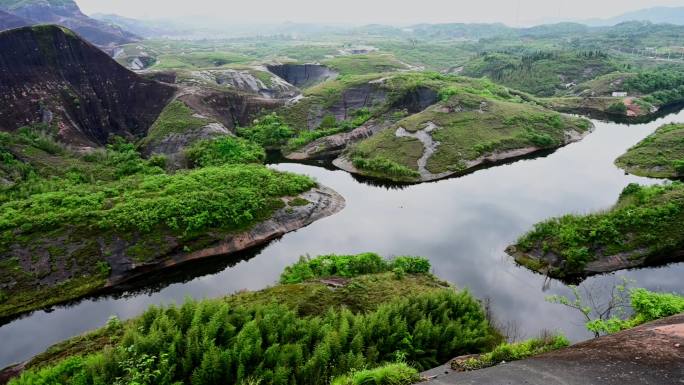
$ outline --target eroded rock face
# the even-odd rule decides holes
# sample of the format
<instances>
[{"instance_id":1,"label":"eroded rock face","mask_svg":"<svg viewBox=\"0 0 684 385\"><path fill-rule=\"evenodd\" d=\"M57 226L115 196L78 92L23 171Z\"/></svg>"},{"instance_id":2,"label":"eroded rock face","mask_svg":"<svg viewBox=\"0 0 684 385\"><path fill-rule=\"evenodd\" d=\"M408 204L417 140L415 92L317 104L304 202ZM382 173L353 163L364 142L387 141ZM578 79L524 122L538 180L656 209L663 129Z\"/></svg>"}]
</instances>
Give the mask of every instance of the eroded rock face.
<instances>
[{"instance_id":1,"label":"eroded rock face","mask_svg":"<svg viewBox=\"0 0 684 385\"><path fill-rule=\"evenodd\" d=\"M101 46L108 46L124 44L139 40L137 36L110 24L93 19L83 14L76 3L70 0L62 0L58 1L50 0L16 1L9 0L0 4L0 9L25 20L26 24L20 26L43 24L56 24L64 26L73 30L92 43Z\"/></svg>"},{"instance_id":2,"label":"eroded rock face","mask_svg":"<svg viewBox=\"0 0 684 385\"><path fill-rule=\"evenodd\" d=\"M439 94L434 89L426 87L419 87L414 90L407 92L393 103L393 108L406 110L408 113L412 114L420 112L439 101Z\"/></svg>"},{"instance_id":3,"label":"eroded rock face","mask_svg":"<svg viewBox=\"0 0 684 385\"><path fill-rule=\"evenodd\" d=\"M265 98L280 99L288 99L293 98L300 94L299 90L294 86L281 78L277 76L272 75L268 72L263 72L263 74L272 76L268 79L263 79L256 76L250 70L221 69L223 70L213 70L195 71L190 74L199 79L222 86L228 87L232 89L257 95Z\"/></svg>"},{"instance_id":4,"label":"eroded rock face","mask_svg":"<svg viewBox=\"0 0 684 385\"><path fill-rule=\"evenodd\" d=\"M291 84L299 88L305 88L337 77L338 73L325 66L314 64L276 64L267 66L268 70Z\"/></svg>"},{"instance_id":5,"label":"eroded rock face","mask_svg":"<svg viewBox=\"0 0 684 385\"><path fill-rule=\"evenodd\" d=\"M23 126L41 122L55 124L59 129L60 139L69 144L80 146L95 146L105 144L110 135L118 135L126 137L142 137L174 94L176 88L151 80L146 80L120 66L105 53L80 38L68 29L55 26L38 26L21 28L0 33L0 130L11 131Z\"/></svg>"},{"instance_id":6,"label":"eroded rock face","mask_svg":"<svg viewBox=\"0 0 684 385\"><path fill-rule=\"evenodd\" d=\"M223 91L215 91L197 88L187 88L180 92L184 93L178 98L195 111L202 115L216 120L232 131L239 126L244 127L250 125L255 118L261 114L275 109L284 105L286 101L267 98L262 98L235 92Z\"/></svg>"}]
</instances>

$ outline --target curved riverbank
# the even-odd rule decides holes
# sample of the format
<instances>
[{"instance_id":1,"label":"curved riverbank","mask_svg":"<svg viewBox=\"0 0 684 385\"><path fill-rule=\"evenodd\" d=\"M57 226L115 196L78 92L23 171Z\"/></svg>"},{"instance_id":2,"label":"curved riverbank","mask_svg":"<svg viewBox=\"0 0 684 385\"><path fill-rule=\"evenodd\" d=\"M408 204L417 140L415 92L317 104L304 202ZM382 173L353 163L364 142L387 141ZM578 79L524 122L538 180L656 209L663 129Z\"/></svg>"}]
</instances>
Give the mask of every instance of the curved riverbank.
<instances>
[{"instance_id":1,"label":"curved riverbank","mask_svg":"<svg viewBox=\"0 0 684 385\"><path fill-rule=\"evenodd\" d=\"M498 320L517 329L520 336L530 336L551 325L563 330L571 340L579 341L589 337L578 314L544 301L548 295L573 295L565 284L518 266L503 250L538 221L568 213L584 213L608 208L628 183L655 184L661 181L627 175L612 163L616 158L663 124L684 120L684 112L648 124L626 125L595 121L596 130L581 141L543 155L477 171L462 177L415 185L375 185L344 172L311 165L284 163L269 166L275 169L309 175L346 198L345 209L337 214L317 221L247 253L228 258L210 258L145 276L136 283L135 290L78 301L46 311L39 311L0 327L0 335L4 348L0 350L0 367L27 359L57 342L104 325L112 314L123 320L134 317L150 305L179 303L189 296L195 298L217 297L243 290L260 290L277 282L280 272L304 254L355 253L371 250L386 256L409 254L429 256L438 275L471 291L475 296L488 299L491 310ZM684 263L665 266L621 271L616 275L635 280L639 286L658 291L683 291ZM580 287L600 287L613 285L616 274L591 276Z\"/></svg>"}]
</instances>

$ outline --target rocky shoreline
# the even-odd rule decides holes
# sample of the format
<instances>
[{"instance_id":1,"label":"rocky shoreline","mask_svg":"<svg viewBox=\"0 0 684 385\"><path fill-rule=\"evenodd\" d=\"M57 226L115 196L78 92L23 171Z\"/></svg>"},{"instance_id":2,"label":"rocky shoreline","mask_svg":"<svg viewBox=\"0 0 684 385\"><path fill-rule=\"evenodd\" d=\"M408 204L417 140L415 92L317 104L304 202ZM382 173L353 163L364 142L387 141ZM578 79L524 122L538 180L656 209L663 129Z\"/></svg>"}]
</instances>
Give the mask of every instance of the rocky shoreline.
<instances>
[{"instance_id":1,"label":"rocky shoreline","mask_svg":"<svg viewBox=\"0 0 684 385\"><path fill-rule=\"evenodd\" d=\"M345 206L345 201L343 197L333 190L324 186L319 186L292 198L286 198L287 203L297 198L304 199L311 203L303 206L292 206L288 205L276 211L271 218L254 226L245 232L220 236L216 244L193 252L181 252L170 254L149 263L137 264L132 260L120 261L116 266L112 265L113 271L104 288L115 288L120 285L150 273L211 257L233 254L268 242L285 234L307 226L316 221L341 211Z\"/></svg>"},{"instance_id":2,"label":"rocky shoreline","mask_svg":"<svg viewBox=\"0 0 684 385\"><path fill-rule=\"evenodd\" d=\"M269 218L252 226L248 230L228 233L217 230L208 232L194 243L184 246L182 240L169 234L155 234L160 243L156 246L148 244L149 239L137 234L125 234L117 236L106 245L104 238L96 236L90 240L99 246L98 254L102 262L106 262L111 269L109 275L99 283L100 278L94 277L88 285L44 300L18 304L12 308L7 308L0 321L6 322L39 309L66 303L88 297L119 290L127 284L153 273L201 260L219 256L228 256L261 245L340 211L345 207L345 201L342 196L330 188L320 185L294 197L283 197L283 206L275 211ZM35 295L30 298L42 298L50 286L58 284L61 276L65 280L70 272L61 272L59 276L47 277L51 281L40 284ZM143 260L129 252L138 245L150 250L150 255ZM67 237L54 240L44 239L37 243L41 248L59 241L66 242ZM16 294L31 294L23 291Z\"/></svg>"}]
</instances>

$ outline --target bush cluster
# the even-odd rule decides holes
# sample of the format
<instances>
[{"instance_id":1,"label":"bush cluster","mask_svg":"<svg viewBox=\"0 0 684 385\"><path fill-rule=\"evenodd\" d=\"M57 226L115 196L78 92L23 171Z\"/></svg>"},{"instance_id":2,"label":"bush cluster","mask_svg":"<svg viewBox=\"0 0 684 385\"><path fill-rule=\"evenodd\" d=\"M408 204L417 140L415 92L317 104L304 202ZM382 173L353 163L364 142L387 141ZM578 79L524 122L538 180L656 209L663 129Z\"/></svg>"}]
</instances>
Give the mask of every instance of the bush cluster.
<instances>
[{"instance_id":1,"label":"bush cluster","mask_svg":"<svg viewBox=\"0 0 684 385\"><path fill-rule=\"evenodd\" d=\"M509 362L527 358L569 346L570 344L569 340L563 335L557 335L530 339L522 342L512 343L504 343L499 345L492 351L481 355L477 357L470 358L464 361L453 361L452 366L458 370L476 370L496 365L502 362Z\"/></svg>"},{"instance_id":2,"label":"bush cluster","mask_svg":"<svg viewBox=\"0 0 684 385\"><path fill-rule=\"evenodd\" d=\"M239 135L251 141L266 147L280 146L286 144L288 140L295 135L295 131L285 123L282 120L276 113L272 113L263 117L259 120L255 120L254 124L249 127L239 127L237 131Z\"/></svg>"},{"instance_id":3,"label":"bush cluster","mask_svg":"<svg viewBox=\"0 0 684 385\"><path fill-rule=\"evenodd\" d=\"M623 252L644 249L653 254L667 252L684 244L684 232L679 224L684 213L684 184L672 183L667 185L643 186L632 184L624 189L617 205L609 211L582 216L570 215L552 219L535 225L534 230L519 239L518 248L525 253L539 248L543 253L552 252L563 257L566 262L564 269L569 273L579 272L590 261L594 260L599 251L605 255L611 255Z\"/></svg>"},{"instance_id":4,"label":"bush cluster","mask_svg":"<svg viewBox=\"0 0 684 385\"><path fill-rule=\"evenodd\" d=\"M606 320L602 319L593 320L587 323L587 329L596 333L614 333L640 325L644 323L678 314L684 311L684 296L679 295L672 293L662 293L652 292L642 288L636 288L629 291L631 306L634 314L629 318L625 320L615 317Z\"/></svg>"},{"instance_id":5,"label":"bush cluster","mask_svg":"<svg viewBox=\"0 0 684 385\"><path fill-rule=\"evenodd\" d=\"M218 138L198 141L185 150L185 155L191 167L197 167L218 166L228 164L253 163L263 163L266 157L263 147L247 140L230 136L226 136Z\"/></svg>"},{"instance_id":6,"label":"bush cluster","mask_svg":"<svg viewBox=\"0 0 684 385\"><path fill-rule=\"evenodd\" d=\"M104 229L134 230L148 232L162 225L176 231L197 231L213 227L238 228L248 225L270 212L278 202L277 197L295 195L313 187L315 183L308 177L274 171L261 166L233 165L218 167L211 167L173 174L135 175L109 183L75 184L64 181L55 185L53 190L30 195L23 199L14 199L2 204L0 212L0 230L10 230L19 228L23 231L36 231L65 225L86 226Z\"/></svg>"},{"instance_id":7,"label":"bush cluster","mask_svg":"<svg viewBox=\"0 0 684 385\"><path fill-rule=\"evenodd\" d=\"M327 313L311 317L298 317L295 311L276 304L231 307L224 302L215 300L189 301L179 307L151 308L139 318L125 325L120 343L99 353L81 357L72 357L54 366L27 372L10 383L14 385L47 383L94 384L212 384L241 383L317 385L328 384L334 378L355 371L346 379L338 379L339 384L359 381L415 378L415 371L402 367L401 373L395 371L396 365L369 372L361 371L403 358L416 369L427 369L460 354L481 352L491 346L493 339L488 321L480 304L467 293L447 289L393 301L365 314L354 314L346 309L330 309Z\"/></svg>"},{"instance_id":8,"label":"bush cluster","mask_svg":"<svg viewBox=\"0 0 684 385\"><path fill-rule=\"evenodd\" d=\"M348 278L366 274L371 274L392 271L396 271L400 273L417 274L429 273L430 267L430 262L426 258L405 256L395 258L389 261L374 253L364 253L355 255L326 255L313 258L301 257L299 261L285 269L280 278L280 283L297 283L316 278L337 276Z\"/></svg>"},{"instance_id":9,"label":"bush cluster","mask_svg":"<svg viewBox=\"0 0 684 385\"><path fill-rule=\"evenodd\" d=\"M354 157L352 160L353 166L359 169L392 177L414 179L420 178L420 173L407 167L386 158L379 156L377 156L369 159L358 157Z\"/></svg>"}]
</instances>

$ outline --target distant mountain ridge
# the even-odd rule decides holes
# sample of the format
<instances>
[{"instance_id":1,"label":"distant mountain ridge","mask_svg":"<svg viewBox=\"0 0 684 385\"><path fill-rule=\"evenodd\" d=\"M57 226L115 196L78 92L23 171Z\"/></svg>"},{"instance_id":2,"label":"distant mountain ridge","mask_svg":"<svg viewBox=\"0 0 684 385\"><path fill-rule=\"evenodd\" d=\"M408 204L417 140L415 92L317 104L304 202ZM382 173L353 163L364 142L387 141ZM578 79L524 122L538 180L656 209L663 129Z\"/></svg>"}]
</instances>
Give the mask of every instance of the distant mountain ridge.
<instances>
[{"instance_id":1,"label":"distant mountain ridge","mask_svg":"<svg viewBox=\"0 0 684 385\"><path fill-rule=\"evenodd\" d=\"M646 21L657 24L665 23L668 24L684 25L684 7L653 7L625 13L616 17L605 19L592 19L582 22L591 26L610 26L630 21Z\"/></svg>"},{"instance_id":2,"label":"distant mountain ridge","mask_svg":"<svg viewBox=\"0 0 684 385\"><path fill-rule=\"evenodd\" d=\"M77 4L72 0L0 0L0 30L9 29L24 26L43 24L57 24L68 28L74 31L90 42L101 47L105 47L124 44L140 40L138 36L124 30L120 27L93 19L82 13Z\"/></svg>"}]
</instances>

